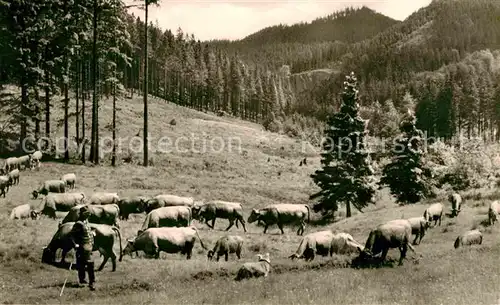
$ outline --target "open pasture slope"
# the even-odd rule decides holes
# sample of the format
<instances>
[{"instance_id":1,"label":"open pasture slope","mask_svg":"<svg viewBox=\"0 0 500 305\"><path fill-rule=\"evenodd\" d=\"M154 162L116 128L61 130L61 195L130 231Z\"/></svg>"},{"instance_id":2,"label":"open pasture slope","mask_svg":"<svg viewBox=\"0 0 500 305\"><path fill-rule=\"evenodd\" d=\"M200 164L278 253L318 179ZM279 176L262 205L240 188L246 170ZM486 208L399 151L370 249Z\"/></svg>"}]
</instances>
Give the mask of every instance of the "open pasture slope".
<instances>
[{"instance_id":1,"label":"open pasture slope","mask_svg":"<svg viewBox=\"0 0 500 305\"><path fill-rule=\"evenodd\" d=\"M441 226L428 230L420 245L415 246L418 256L409 251L404 265L374 269L353 269L348 267L351 257L346 256L318 257L311 263L287 259L298 247L301 237L296 235L296 228L285 227L285 235L280 235L277 226L270 227L267 234L262 234L263 228L247 223L248 233L233 226L229 233L244 236L245 242L241 261L236 261L233 254L228 261L208 262L205 250L196 242L191 261L180 255L162 253L159 260L126 256L113 273L109 261L102 272L97 272L96 291L73 287L77 282L76 272L41 264L42 247L46 246L57 229L59 220L47 219L9 221L9 212L16 206L29 202L34 208L41 200L32 200L29 194L45 180L59 178L62 174L74 172L78 178L76 189L88 195L95 191L117 192L120 197L166 193L193 197L197 200L217 199L242 202L246 220L252 208L275 203L308 203L308 196L315 190L309 175L320 166L317 155L301 153L301 142L262 131L262 126L229 118L212 116L161 102L151 104L150 128L152 138L190 136L213 138L240 138L242 150L199 153L174 151L168 154L152 153L153 166L146 168L132 164L122 164L118 167L66 165L55 162L44 162L40 171L21 171L20 184L12 188L5 198L0 198L0 299L2 303L121 304L416 304L497 304L500 297L500 225L482 228L484 238L483 245L454 249L453 245L457 236L463 232L479 226L487 217L487 209L491 200L500 196L495 190L485 190L474 195L464 193L465 203L458 218L445 217ZM363 245L371 229L388 220L421 216L428 203L398 208L384 192L378 198L376 205L328 226L307 225L305 234L327 229L349 233ZM138 99L121 101L119 136L129 137L141 129L141 103ZM268 277L239 282L233 280L242 262L256 261L256 254L270 252L272 268ZM200 222L194 221L205 244L211 249L218 238L226 234L227 220L217 219L215 231ZM145 218L144 214L133 214L129 221L120 221L123 247L127 239L134 236ZM100 126L108 125L111 111L110 103L102 103ZM391 259L399 259L399 250L393 249L388 253ZM62 298L58 295L67 276L68 280ZM444 198L445 214L450 211L450 203ZM308 160L305 166L298 165L305 156ZM95 251L96 266L102 261ZM168 125L174 117L177 125ZM67 261L74 260L71 252Z\"/></svg>"}]
</instances>

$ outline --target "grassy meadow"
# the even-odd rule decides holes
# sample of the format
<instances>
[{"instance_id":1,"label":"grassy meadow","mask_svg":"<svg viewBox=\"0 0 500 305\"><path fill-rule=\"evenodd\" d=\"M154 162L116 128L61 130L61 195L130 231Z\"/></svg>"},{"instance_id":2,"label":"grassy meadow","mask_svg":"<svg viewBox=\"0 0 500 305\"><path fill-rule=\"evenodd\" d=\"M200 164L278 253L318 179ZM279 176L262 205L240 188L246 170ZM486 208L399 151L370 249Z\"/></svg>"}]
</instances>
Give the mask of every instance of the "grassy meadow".
<instances>
[{"instance_id":1,"label":"grassy meadow","mask_svg":"<svg viewBox=\"0 0 500 305\"><path fill-rule=\"evenodd\" d=\"M82 191L89 195L95 191L115 191L122 197L136 195L155 195L161 193L192 196L197 200L217 199L242 202L247 218L252 208L275 203L308 203L308 196L317 189L308 176L320 166L319 155L313 151L301 152L301 141L264 131L260 125L192 110L151 98L150 107L150 131L153 147L159 138L166 136L173 142L183 136L183 148L188 149L192 138L198 152L206 139L208 147L212 139L220 138L224 141L234 143L232 151L214 152L209 150L205 153L175 151L168 153L150 152L152 166L145 168L139 165L143 155L131 153L123 146L118 168L108 167L110 155L105 153L102 166L45 162L39 171L22 171L19 186L14 186L0 202L0 302L7 304L61 303L66 304L360 304L498 304L500 297L500 237L500 225L483 227L489 201L500 197L494 189L473 190L463 193L465 204L458 218L444 218L441 226L429 230L414 254L410 251L404 265L374 269L352 269L348 265L351 258L343 256L317 257L314 262L290 261L287 257L297 249L301 237L296 235L296 228L285 227L285 235L280 235L278 227L271 227L266 235L262 234L263 228L247 223L248 232L232 227L229 233L242 235L246 241L242 259L238 262L231 254L229 262L207 262L206 253L197 241L191 261L178 254L162 254L159 260L126 256L117 266L117 272L111 272L111 262L100 272L96 272L96 291L74 287L78 280L76 272L41 264L42 247L46 246L57 229L58 221L49 219L9 221L9 214L13 207L27 202L36 207L41 201L31 199L30 192L45 180L59 178L63 173L75 172L78 178L76 191ZM397 218L421 216L429 202L403 207L396 205L384 189L377 197L377 202L362 213L357 212L349 219L343 219L343 210L339 214L339 222L326 226L308 224L305 234L327 228L350 233L355 239L364 244L370 230L380 223ZM139 132L142 138L142 98L119 100L118 138L132 137ZM256 261L256 254L270 252L272 267L269 277L239 282L233 280L237 270L244 261ZM454 249L453 244L459 233L479 226L485 237L481 246ZM215 231L194 220L205 244L211 248L219 237L226 234L227 221L218 219ZM146 215L132 215L129 221L120 221L123 246L140 227ZM102 102L100 113L101 137L111 136L111 101ZM62 135L62 126L55 127L60 114L59 110L52 112L55 135ZM389 258L399 259L399 250L389 251ZM63 296L58 296L66 277L68 281ZM97 268L102 260L96 251L94 255ZM307 157L307 166L298 166L303 157ZM443 198L447 213L451 205ZM241 138L241 151L236 148ZM130 162L122 162L127 155ZM176 125L169 124L174 118Z\"/></svg>"}]
</instances>

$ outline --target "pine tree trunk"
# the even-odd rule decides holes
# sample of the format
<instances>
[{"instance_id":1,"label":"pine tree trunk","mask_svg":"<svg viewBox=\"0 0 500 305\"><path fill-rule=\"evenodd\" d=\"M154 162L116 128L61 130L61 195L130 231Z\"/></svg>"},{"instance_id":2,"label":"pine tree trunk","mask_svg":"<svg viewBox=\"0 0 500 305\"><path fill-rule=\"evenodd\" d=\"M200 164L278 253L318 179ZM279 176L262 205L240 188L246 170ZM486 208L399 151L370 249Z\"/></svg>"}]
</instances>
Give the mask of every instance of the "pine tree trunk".
<instances>
[{"instance_id":1,"label":"pine tree trunk","mask_svg":"<svg viewBox=\"0 0 500 305\"><path fill-rule=\"evenodd\" d=\"M145 11L145 29L144 33L145 37L144 42L145 42L144 49L144 88L143 92L144 102L144 122L143 149L144 151L143 166L147 167L149 158L148 157L148 3L146 0Z\"/></svg>"},{"instance_id":2,"label":"pine tree trunk","mask_svg":"<svg viewBox=\"0 0 500 305\"><path fill-rule=\"evenodd\" d=\"M164 68L164 90L163 95L164 95L163 97L165 101L168 101L168 96L169 94L167 92L167 76L166 65Z\"/></svg>"},{"instance_id":3,"label":"pine tree trunk","mask_svg":"<svg viewBox=\"0 0 500 305\"><path fill-rule=\"evenodd\" d=\"M50 88L49 83L50 79L49 72L45 70L45 80L46 84L45 91L45 134L48 139L50 136Z\"/></svg>"},{"instance_id":4,"label":"pine tree trunk","mask_svg":"<svg viewBox=\"0 0 500 305\"><path fill-rule=\"evenodd\" d=\"M40 106L39 108L40 98L39 91L37 87L35 87L35 97L36 101L35 104L34 108L35 106L34 112L35 110L35 118L34 116L35 124L35 142L37 145L40 137Z\"/></svg>"},{"instance_id":5,"label":"pine tree trunk","mask_svg":"<svg viewBox=\"0 0 500 305\"><path fill-rule=\"evenodd\" d=\"M346 218L348 218L352 216L351 211L351 204L350 202L346 202Z\"/></svg>"},{"instance_id":6,"label":"pine tree trunk","mask_svg":"<svg viewBox=\"0 0 500 305\"><path fill-rule=\"evenodd\" d=\"M86 74L85 72L87 67L86 63L81 65L82 75L82 100L81 102L82 106L81 112L82 112L81 116L82 120L82 139L81 160L84 165L86 161L86 146L87 142L85 138L85 101L87 88L86 81Z\"/></svg>"},{"instance_id":7,"label":"pine tree trunk","mask_svg":"<svg viewBox=\"0 0 500 305\"><path fill-rule=\"evenodd\" d=\"M24 154L24 143L27 136L27 120L28 110L27 106L29 102L28 91L28 84L27 84L25 76L22 76L20 85L21 87L21 113L20 128L19 149L18 147L19 153Z\"/></svg>"},{"instance_id":8,"label":"pine tree trunk","mask_svg":"<svg viewBox=\"0 0 500 305\"><path fill-rule=\"evenodd\" d=\"M69 144L68 146L69 138L69 134L68 117L69 97L69 84L67 81L64 86L64 139L65 137L64 144L64 159L66 162L69 161Z\"/></svg>"},{"instance_id":9,"label":"pine tree trunk","mask_svg":"<svg viewBox=\"0 0 500 305\"><path fill-rule=\"evenodd\" d=\"M113 86L113 109L112 128L112 138L113 144L112 157L111 162L112 166L116 166L116 81Z\"/></svg>"},{"instance_id":10,"label":"pine tree trunk","mask_svg":"<svg viewBox=\"0 0 500 305\"><path fill-rule=\"evenodd\" d=\"M97 137L96 139L97 131L97 92L97 43L97 0L94 0L93 25L93 35L92 58L92 82L93 86L92 109L92 121L91 140L91 144L90 161L96 164L98 163L97 148Z\"/></svg>"},{"instance_id":11,"label":"pine tree trunk","mask_svg":"<svg viewBox=\"0 0 500 305\"><path fill-rule=\"evenodd\" d=\"M80 117L79 116L79 84L80 76L79 65L79 60L77 60L76 65L76 73L75 90L76 110L75 108L76 114L75 132L76 134L76 142L78 149L80 146L80 140L79 121Z\"/></svg>"}]
</instances>

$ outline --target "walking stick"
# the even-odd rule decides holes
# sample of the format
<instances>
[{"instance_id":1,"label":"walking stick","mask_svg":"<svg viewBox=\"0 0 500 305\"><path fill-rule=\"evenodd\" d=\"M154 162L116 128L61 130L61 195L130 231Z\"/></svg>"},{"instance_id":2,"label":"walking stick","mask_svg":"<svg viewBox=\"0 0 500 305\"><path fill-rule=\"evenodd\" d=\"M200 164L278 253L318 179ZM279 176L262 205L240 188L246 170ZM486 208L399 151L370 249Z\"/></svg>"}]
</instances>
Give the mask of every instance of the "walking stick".
<instances>
[{"instance_id":1,"label":"walking stick","mask_svg":"<svg viewBox=\"0 0 500 305\"><path fill-rule=\"evenodd\" d=\"M61 290L59 297L61 297L63 293L63 291L64 289L69 275L67 275ZM72 264L72 262L71 262L68 270L71 270Z\"/></svg>"}]
</instances>

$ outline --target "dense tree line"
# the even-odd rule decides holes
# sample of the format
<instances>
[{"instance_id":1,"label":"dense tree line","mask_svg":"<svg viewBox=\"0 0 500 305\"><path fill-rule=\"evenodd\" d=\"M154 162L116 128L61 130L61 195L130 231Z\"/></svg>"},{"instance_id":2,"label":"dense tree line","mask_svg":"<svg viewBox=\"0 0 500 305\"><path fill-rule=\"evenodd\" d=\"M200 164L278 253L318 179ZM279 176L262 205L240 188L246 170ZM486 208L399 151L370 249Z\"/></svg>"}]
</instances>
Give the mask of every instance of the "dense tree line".
<instances>
[{"instance_id":1,"label":"dense tree line","mask_svg":"<svg viewBox=\"0 0 500 305\"><path fill-rule=\"evenodd\" d=\"M11 83L21 87L21 100L2 98L2 104L12 103L12 121L20 126L18 150L25 139L32 137L34 141L43 136L51 137L50 109L59 105L60 95L64 97L61 103L64 110L64 136L70 138L68 120L69 116L76 116L75 133L78 144L90 142L89 160L99 163L99 99L113 95L113 135L115 135L116 95L132 97L136 94L143 94L146 86L148 93L177 104L199 110L224 112L244 119L266 123L292 104L292 94L288 78L290 71L286 68L273 72L264 65L246 64L238 57L204 43L178 29L175 34L169 30L163 31L156 25L149 22L148 26L137 17L127 14L123 2L119 0L92 0L76 2L69 0L59 0L27 2L18 0L1 2L3 10L0 16L1 31L0 78L2 84ZM87 123L83 114L88 100L92 100L91 136L84 134ZM75 92L76 108L73 112L69 110L70 91ZM144 96L145 124L144 133L147 134L147 95ZM85 145L83 145L82 160L86 158ZM39 125L44 122L46 127L43 133ZM68 152L64 158L70 157Z\"/></svg>"},{"instance_id":2,"label":"dense tree line","mask_svg":"<svg viewBox=\"0 0 500 305\"><path fill-rule=\"evenodd\" d=\"M500 125L496 103L500 90L498 85L497 52L492 50L500 49L500 2L492 0L471 1L461 0L438 0L412 14L403 22L394 23L371 38L352 43L347 40L305 44L284 42L255 47L242 48L243 42L234 42L226 48L236 50L241 57L263 62L268 58L280 58L274 62L290 65L292 72L321 68L332 68L338 71L322 84L292 97L295 102L290 111L326 121L327 115L340 107L343 76L351 71L357 71L361 93L360 101L364 109L362 116L370 120L371 134L384 137L390 129L397 133L397 126L381 126L376 122L381 116L397 118L407 111L408 100L412 100L412 107L416 107L418 126L430 136L452 137L462 131L465 136L481 135L486 138L491 138ZM260 36L262 42L267 41L265 34L271 35L278 30L284 31L282 27L275 27L251 36L254 45L258 45ZM288 37L299 37L304 25L287 28L287 30L295 29ZM364 24L369 24L366 17L362 19L356 18L362 30ZM356 17L356 10L349 16ZM388 112L380 113L382 107ZM384 120L390 124L395 120Z\"/></svg>"},{"instance_id":3,"label":"dense tree line","mask_svg":"<svg viewBox=\"0 0 500 305\"><path fill-rule=\"evenodd\" d=\"M468 136L498 137L500 125L498 63L498 52L485 50L498 48L500 33L500 3L492 0L470 1L434 1L402 22L397 22L365 8L345 10L312 22L289 27L279 26L264 30L238 42L218 41L202 42L182 31L162 30L152 23L146 24L135 16L128 14L121 0L66 0L32 1L11 0L0 2L0 83L15 83L21 90L20 100L2 96L2 105L11 105L12 122L19 125L19 144L31 135L36 139L42 135L51 136L50 109L61 105L64 109L64 134L70 139L69 117L76 116L75 132L77 143L90 143L90 161L99 162L98 134L99 100L104 96L129 96L147 93L177 104L199 110L226 113L279 129L277 123L287 121L300 125L327 120L328 115L340 107L343 75L356 71L360 89L361 116L369 120L370 132L376 136L390 136L398 131L397 120L409 107L416 109L419 128L432 135L450 138L461 132ZM326 67L339 71L323 84L297 95L293 90L290 75L295 72ZM83 112L90 104L92 108L91 135L85 133L86 120ZM70 92L75 92L76 110L68 110ZM143 132L147 134L147 115ZM299 133L284 127L293 135Z\"/></svg>"},{"instance_id":4,"label":"dense tree line","mask_svg":"<svg viewBox=\"0 0 500 305\"><path fill-rule=\"evenodd\" d=\"M363 6L359 8L350 7L316 19L309 23L305 22L289 25L279 25L268 27L237 41L221 40L212 40L210 44L227 51L231 54L239 54L244 61L249 62L265 63L270 67L278 69L283 65L290 65L293 73L328 66L330 62L335 62L349 50L349 45L368 39L400 22L390 18Z\"/></svg>"}]
</instances>

